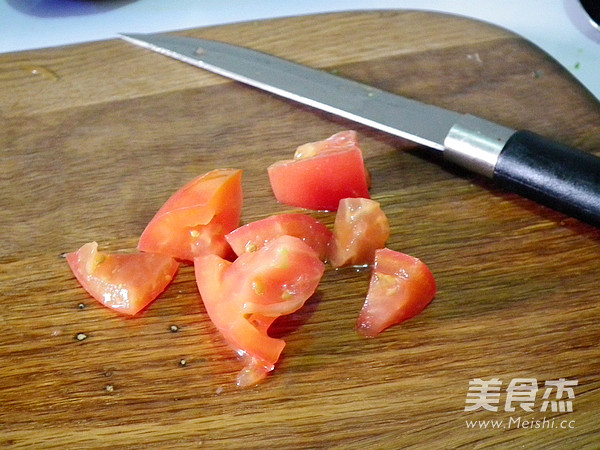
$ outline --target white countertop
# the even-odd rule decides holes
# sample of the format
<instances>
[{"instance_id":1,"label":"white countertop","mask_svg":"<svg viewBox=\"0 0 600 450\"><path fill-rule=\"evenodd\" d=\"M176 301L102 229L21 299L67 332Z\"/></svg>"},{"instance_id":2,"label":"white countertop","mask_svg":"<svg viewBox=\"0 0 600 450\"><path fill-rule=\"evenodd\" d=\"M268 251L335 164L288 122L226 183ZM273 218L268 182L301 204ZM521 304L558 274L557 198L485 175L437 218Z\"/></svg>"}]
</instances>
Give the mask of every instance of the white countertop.
<instances>
[{"instance_id":1,"label":"white countertop","mask_svg":"<svg viewBox=\"0 0 600 450\"><path fill-rule=\"evenodd\" d=\"M249 1L233 0L0 0L0 53L11 52L90 41L114 38L119 32L157 32L199 27L251 20L326 12L372 9L419 9L455 14L485 21L509 29L532 42L552 56L586 86L596 98L600 99L600 31L591 24L577 0L334 0L262 0Z\"/></svg>"}]
</instances>

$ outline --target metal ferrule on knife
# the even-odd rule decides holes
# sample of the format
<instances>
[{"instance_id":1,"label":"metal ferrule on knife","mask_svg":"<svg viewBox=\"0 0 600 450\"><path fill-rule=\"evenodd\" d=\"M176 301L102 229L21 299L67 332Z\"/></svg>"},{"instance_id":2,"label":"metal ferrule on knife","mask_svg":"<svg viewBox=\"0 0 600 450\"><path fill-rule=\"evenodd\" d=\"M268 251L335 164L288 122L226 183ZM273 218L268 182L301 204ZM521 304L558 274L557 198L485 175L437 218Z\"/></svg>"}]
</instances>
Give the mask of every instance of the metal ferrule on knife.
<instances>
[{"instance_id":1,"label":"metal ferrule on knife","mask_svg":"<svg viewBox=\"0 0 600 450\"><path fill-rule=\"evenodd\" d=\"M495 169L499 156L510 137L517 131L471 115L464 115L458 122L454 124L444 140L444 159L488 178L493 178Z\"/></svg>"}]
</instances>

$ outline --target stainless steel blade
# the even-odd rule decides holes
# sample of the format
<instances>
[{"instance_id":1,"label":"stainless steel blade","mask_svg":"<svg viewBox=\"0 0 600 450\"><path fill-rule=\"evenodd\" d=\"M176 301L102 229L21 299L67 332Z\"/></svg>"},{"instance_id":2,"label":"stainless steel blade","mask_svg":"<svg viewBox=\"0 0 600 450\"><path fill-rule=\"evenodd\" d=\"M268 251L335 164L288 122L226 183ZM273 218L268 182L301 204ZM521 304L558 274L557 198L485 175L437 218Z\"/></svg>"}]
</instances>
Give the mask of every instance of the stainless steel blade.
<instances>
[{"instance_id":1,"label":"stainless steel blade","mask_svg":"<svg viewBox=\"0 0 600 450\"><path fill-rule=\"evenodd\" d=\"M517 131L469 114L461 114L413 100L338 76L253 50L221 42L157 34L147 35L129 34L121 36L130 42L204 69L258 88L329 112L443 152L444 159L491 179L506 189L516 192L555 209L565 212L600 227L600 158L588 153L562 145L525 130Z\"/></svg>"},{"instance_id":2,"label":"stainless steel blade","mask_svg":"<svg viewBox=\"0 0 600 450\"><path fill-rule=\"evenodd\" d=\"M132 43L215 73L258 88L343 117L441 151L445 149L444 141L451 129L464 115L396 95L373 87L257 51L216 41L159 34L122 34L122 38Z\"/></svg>"}]
</instances>

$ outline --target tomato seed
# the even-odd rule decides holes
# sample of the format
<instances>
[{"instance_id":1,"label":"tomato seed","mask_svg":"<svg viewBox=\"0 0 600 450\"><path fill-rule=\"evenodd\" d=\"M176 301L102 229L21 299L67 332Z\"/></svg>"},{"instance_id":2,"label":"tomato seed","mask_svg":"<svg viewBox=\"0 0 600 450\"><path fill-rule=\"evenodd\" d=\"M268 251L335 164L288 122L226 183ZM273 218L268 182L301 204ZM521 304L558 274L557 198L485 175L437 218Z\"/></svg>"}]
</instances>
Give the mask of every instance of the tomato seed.
<instances>
[{"instance_id":1,"label":"tomato seed","mask_svg":"<svg viewBox=\"0 0 600 450\"><path fill-rule=\"evenodd\" d=\"M76 339L79 341L82 341L86 339L87 339L87 335L84 333L79 333L76 335Z\"/></svg>"}]
</instances>

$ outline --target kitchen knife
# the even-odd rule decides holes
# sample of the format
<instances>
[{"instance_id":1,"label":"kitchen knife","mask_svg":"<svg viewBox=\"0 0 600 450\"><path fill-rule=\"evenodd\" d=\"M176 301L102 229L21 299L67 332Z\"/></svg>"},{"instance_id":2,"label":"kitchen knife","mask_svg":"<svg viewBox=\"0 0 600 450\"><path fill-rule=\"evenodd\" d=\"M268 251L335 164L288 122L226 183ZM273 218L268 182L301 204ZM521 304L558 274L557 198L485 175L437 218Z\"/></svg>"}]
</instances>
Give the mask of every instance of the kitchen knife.
<instances>
[{"instance_id":1,"label":"kitchen knife","mask_svg":"<svg viewBox=\"0 0 600 450\"><path fill-rule=\"evenodd\" d=\"M122 38L134 44L255 87L346 118L443 152L445 159L493 180L500 186L600 228L600 158L592 154L557 143L527 130L514 130L472 115L458 113L410 99L341 77L254 50L217 41L161 34L122 34Z\"/></svg>"}]
</instances>

